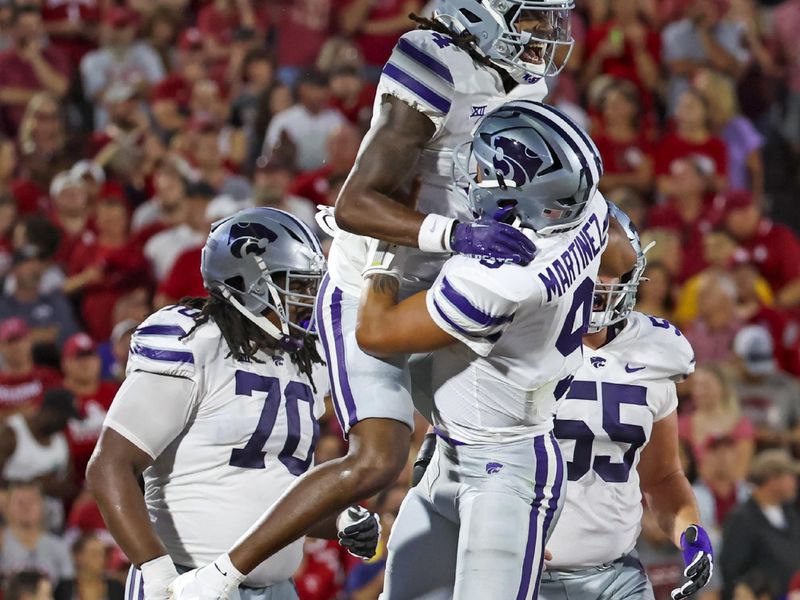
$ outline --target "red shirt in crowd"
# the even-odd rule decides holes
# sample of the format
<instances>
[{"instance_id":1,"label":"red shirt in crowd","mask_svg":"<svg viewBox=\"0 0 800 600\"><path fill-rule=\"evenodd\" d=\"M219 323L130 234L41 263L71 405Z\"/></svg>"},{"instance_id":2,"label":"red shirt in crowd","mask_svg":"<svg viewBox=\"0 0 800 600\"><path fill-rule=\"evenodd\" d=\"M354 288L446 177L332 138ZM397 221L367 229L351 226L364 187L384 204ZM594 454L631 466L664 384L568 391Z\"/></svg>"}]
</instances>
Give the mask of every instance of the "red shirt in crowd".
<instances>
[{"instance_id":1,"label":"red shirt in crowd","mask_svg":"<svg viewBox=\"0 0 800 600\"><path fill-rule=\"evenodd\" d=\"M637 71L635 58L636 52L632 43L624 37L624 32L616 22L613 21L592 26L586 34L586 56L591 56L597 52L599 47L603 44L612 36L622 36L622 52L617 56L609 56L604 59L601 68L602 73L618 79L623 79L633 82L640 91L646 110L652 108L653 104L652 93L643 84ZM661 39L659 33L643 24L641 25L645 29L644 46L646 51L657 66L661 61Z\"/></svg>"},{"instance_id":2,"label":"red shirt in crowd","mask_svg":"<svg viewBox=\"0 0 800 600\"><path fill-rule=\"evenodd\" d=\"M97 0L45 0L42 6L42 17L45 24L67 22L78 24L82 27L97 25L100 20L100 7ZM78 36L67 36L52 34L49 37L51 44L68 58L73 68L77 68L84 55L98 47L96 43L84 37Z\"/></svg>"},{"instance_id":3,"label":"red shirt in crowd","mask_svg":"<svg viewBox=\"0 0 800 600\"><path fill-rule=\"evenodd\" d=\"M333 173L329 166L324 166L317 170L300 173L293 181L288 188L288 194L308 199L316 205L322 204L329 205L328 195L330 188L329 179Z\"/></svg>"},{"instance_id":4,"label":"red shirt in crowd","mask_svg":"<svg viewBox=\"0 0 800 600\"><path fill-rule=\"evenodd\" d=\"M0 372L0 415L24 410L37 406L46 390L50 388L59 386L61 382L60 374L55 369L35 365L29 374L23 375L11 375Z\"/></svg>"},{"instance_id":5,"label":"red shirt in crowd","mask_svg":"<svg viewBox=\"0 0 800 600\"><path fill-rule=\"evenodd\" d=\"M372 112L376 91L377 89L375 85L365 82L355 101L351 104L345 104L340 98L334 97L331 100L331 107L338 111L351 123L358 126L369 122L369 118Z\"/></svg>"},{"instance_id":6,"label":"red shirt in crowd","mask_svg":"<svg viewBox=\"0 0 800 600\"><path fill-rule=\"evenodd\" d=\"M0 88L14 88L36 92L44 90L30 62L22 56L16 48L12 47L0 53ZM69 78L71 74L69 59L54 46L48 45L42 49L41 53L45 61L54 69L64 76ZM5 105L3 109L5 118L11 129L9 133L16 134L25 111L25 105Z\"/></svg>"},{"instance_id":7,"label":"red shirt in crowd","mask_svg":"<svg viewBox=\"0 0 800 600\"><path fill-rule=\"evenodd\" d=\"M278 65L289 67L303 67L310 66L315 62L321 48L328 41L331 30L337 3L342 0L284 0L276 3L275 9L279 12L280 18L276 20L278 35L277 49Z\"/></svg>"},{"instance_id":8,"label":"red shirt in crowd","mask_svg":"<svg viewBox=\"0 0 800 600\"><path fill-rule=\"evenodd\" d=\"M703 249L703 237L712 230L715 214L711 207L704 207L701 211L699 218L691 222L684 221L677 207L679 199L670 198L666 203L653 207L648 216L648 228L658 228L665 229L675 232L680 237L683 254L682 268L677 278L681 283L706 268Z\"/></svg>"},{"instance_id":9,"label":"red shirt in crowd","mask_svg":"<svg viewBox=\"0 0 800 600\"><path fill-rule=\"evenodd\" d=\"M326 600L337 597L344 583L346 570L358 560L351 556L334 540L324 540L307 538L304 545L304 554L303 561L293 578L300 600Z\"/></svg>"},{"instance_id":10,"label":"red shirt in crowd","mask_svg":"<svg viewBox=\"0 0 800 600\"><path fill-rule=\"evenodd\" d=\"M644 160L653 156L654 152L652 144L646 139L645 134L641 133L638 139L628 142L619 142L611 139L602 134L596 136L594 140L603 160L604 173L615 174L627 174L636 172Z\"/></svg>"},{"instance_id":11,"label":"red shirt in crowd","mask_svg":"<svg viewBox=\"0 0 800 600\"><path fill-rule=\"evenodd\" d=\"M360 33L355 36L355 40L361 50L365 63L372 66L383 66L389 58L401 32L394 32L386 34L376 34ZM408 0L376 0L371 3L371 7L365 21L379 21L393 19L408 12L407 8ZM407 29L413 29L413 23L409 20ZM349 4L354 0L350 0L345 3Z\"/></svg>"},{"instance_id":12,"label":"red shirt in crowd","mask_svg":"<svg viewBox=\"0 0 800 600\"><path fill-rule=\"evenodd\" d=\"M712 137L703 143L694 143L687 140L675 133L669 133L660 140L656 153L655 170L657 175L666 175L671 173L672 165L674 161L681 159L703 157L710 159L715 169L715 173L723 175L727 174L727 150L723 141L716 137Z\"/></svg>"},{"instance_id":13,"label":"red shirt in crowd","mask_svg":"<svg viewBox=\"0 0 800 600\"><path fill-rule=\"evenodd\" d=\"M117 383L104 381L100 383L96 391L90 394L76 396L78 409L82 420L70 420L67 429L67 436L76 477L81 483L84 479L85 471L90 457L100 436L105 417L119 387Z\"/></svg>"},{"instance_id":14,"label":"red shirt in crowd","mask_svg":"<svg viewBox=\"0 0 800 600\"><path fill-rule=\"evenodd\" d=\"M185 296L195 297L207 297L208 293L204 286L200 269L202 247L197 247L185 251L179 255L169 273L159 285L158 292L165 295L176 302Z\"/></svg>"},{"instance_id":15,"label":"red shirt in crowd","mask_svg":"<svg viewBox=\"0 0 800 600\"><path fill-rule=\"evenodd\" d=\"M48 212L51 208L51 202L48 191L44 189L36 183L31 180L25 179L16 179L10 185L10 192L16 201L18 214L22 216L39 212Z\"/></svg>"},{"instance_id":16,"label":"red shirt in crowd","mask_svg":"<svg viewBox=\"0 0 800 600\"><path fill-rule=\"evenodd\" d=\"M752 263L771 286L774 291L778 292L786 285L796 279L800 278L800 239L787 227L765 218L760 223L754 236L747 240L741 242L736 257L738 261Z\"/></svg>"},{"instance_id":17,"label":"red shirt in crowd","mask_svg":"<svg viewBox=\"0 0 800 600\"><path fill-rule=\"evenodd\" d=\"M781 369L795 376L800 377L800 314L794 315L789 311L782 311L771 307L761 306L757 312L749 319L748 323L760 325L766 328L770 333L775 351L775 357Z\"/></svg>"},{"instance_id":18,"label":"red shirt in crowd","mask_svg":"<svg viewBox=\"0 0 800 600\"><path fill-rule=\"evenodd\" d=\"M129 243L121 247L114 248L103 246L94 239L90 241L82 240L75 248L70 259L69 275L73 275L81 272L92 264L102 266L103 272L101 280L85 288L81 308L81 316L87 332L95 341L108 340L111 334L113 309L118 299L128 291L147 282L149 276L147 262L141 251L141 247L135 243Z\"/></svg>"}]
</instances>

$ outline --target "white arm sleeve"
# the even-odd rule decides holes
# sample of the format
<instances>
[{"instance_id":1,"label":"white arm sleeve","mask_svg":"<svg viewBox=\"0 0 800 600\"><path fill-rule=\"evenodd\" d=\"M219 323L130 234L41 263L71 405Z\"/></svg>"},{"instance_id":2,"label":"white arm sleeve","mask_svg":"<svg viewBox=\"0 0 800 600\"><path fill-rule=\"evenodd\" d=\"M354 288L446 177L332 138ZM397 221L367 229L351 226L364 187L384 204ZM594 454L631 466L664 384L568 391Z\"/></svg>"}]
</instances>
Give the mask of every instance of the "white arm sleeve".
<instances>
[{"instance_id":1,"label":"white arm sleeve","mask_svg":"<svg viewBox=\"0 0 800 600\"><path fill-rule=\"evenodd\" d=\"M186 427L196 402L196 384L189 379L139 371L135 371L128 376L117 393L104 422L104 426L114 430L155 460L164 450Z\"/></svg>"}]
</instances>

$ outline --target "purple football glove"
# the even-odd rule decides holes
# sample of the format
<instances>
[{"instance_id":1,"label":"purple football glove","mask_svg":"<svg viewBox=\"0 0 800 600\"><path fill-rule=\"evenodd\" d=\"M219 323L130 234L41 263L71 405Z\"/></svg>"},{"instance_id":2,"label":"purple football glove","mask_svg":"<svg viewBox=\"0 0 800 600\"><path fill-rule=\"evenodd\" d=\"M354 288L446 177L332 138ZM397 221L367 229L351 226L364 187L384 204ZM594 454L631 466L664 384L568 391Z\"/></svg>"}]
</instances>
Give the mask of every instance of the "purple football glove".
<instances>
[{"instance_id":1,"label":"purple football glove","mask_svg":"<svg viewBox=\"0 0 800 600\"><path fill-rule=\"evenodd\" d=\"M680 587L671 591L672 600L682 600L694 594L707 584L713 573L713 549L708 536L704 529L698 525L690 525L681 536L681 548L686 567L684 574L689 580Z\"/></svg>"},{"instance_id":2,"label":"purple football glove","mask_svg":"<svg viewBox=\"0 0 800 600\"><path fill-rule=\"evenodd\" d=\"M452 232L450 246L455 253L486 259L491 259L501 262L510 262L525 266L532 261L536 250L532 241L527 238L521 230L493 219L484 217L474 222L466 223L457 223Z\"/></svg>"}]
</instances>

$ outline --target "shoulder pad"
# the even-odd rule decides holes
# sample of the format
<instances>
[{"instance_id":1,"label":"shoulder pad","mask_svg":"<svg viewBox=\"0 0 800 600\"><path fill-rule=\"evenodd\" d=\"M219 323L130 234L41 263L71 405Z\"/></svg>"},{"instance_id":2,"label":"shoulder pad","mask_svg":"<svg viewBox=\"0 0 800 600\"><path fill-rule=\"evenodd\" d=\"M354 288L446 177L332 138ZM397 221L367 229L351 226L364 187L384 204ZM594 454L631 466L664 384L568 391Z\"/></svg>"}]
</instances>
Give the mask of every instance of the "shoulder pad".
<instances>
[{"instance_id":1,"label":"shoulder pad","mask_svg":"<svg viewBox=\"0 0 800 600\"><path fill-rule=\"evenodd\" d=\"M675 382L684 381L695 369L695 355L690 343L678 328L666 319L653 316L634 311L628 318L638 329L637 335L635 339L635 349L631 353L636 357L636 362L647 363L654 371Z\"/></svg>"},{"instance_id":2,"label":"shoulder pad","mask_svg":"<svg viewBox=\"0 0 800 600\"><path fill-rule=\"evenodd\" d=\"M132 335L127 368L127 372L144 371L160 374L191 378L195 376L197 359L197 343L192 343L191 338L184 337L195 327L194 317L199 311L186 307L174 305L163 308L150 316L136 329Z\"/></svg>"}]
</instances>

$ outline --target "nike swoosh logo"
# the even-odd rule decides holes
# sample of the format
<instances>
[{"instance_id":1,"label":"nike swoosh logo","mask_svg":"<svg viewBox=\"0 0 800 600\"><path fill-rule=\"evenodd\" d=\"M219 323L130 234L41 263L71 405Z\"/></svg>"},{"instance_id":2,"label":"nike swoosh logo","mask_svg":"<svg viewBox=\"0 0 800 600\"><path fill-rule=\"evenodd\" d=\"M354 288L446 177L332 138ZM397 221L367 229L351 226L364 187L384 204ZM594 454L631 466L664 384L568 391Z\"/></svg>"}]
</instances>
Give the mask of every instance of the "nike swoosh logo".
<instances>
[{"instance_id":1,"label":"nike swoosh logo","mask_svg":"<svg viewBox=\"0 0 800 600\"><path fill-rule=\"evenodd\" d=\"M227 573L223 572L215 562L214 565L214 566L223 577L227 577Z\"/></svg>"},{"instance_id":2,"label":"nike swoosh logo","mask_svg":"<svg viewBox=\"0 0 800 600\"><path fill-rule=\"evenodd\" d=\"M639 367L630 367L630 366L627 362L625 366L625 371L628 373L634 373L638 371L640 371L646 368L645 366Z\"/></svg>"}]
</instances>

